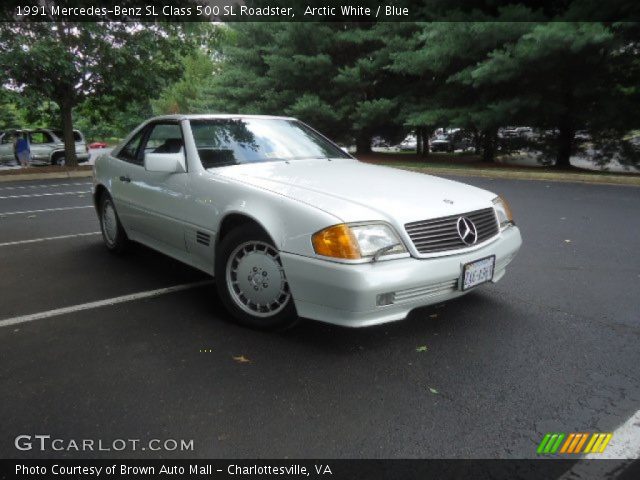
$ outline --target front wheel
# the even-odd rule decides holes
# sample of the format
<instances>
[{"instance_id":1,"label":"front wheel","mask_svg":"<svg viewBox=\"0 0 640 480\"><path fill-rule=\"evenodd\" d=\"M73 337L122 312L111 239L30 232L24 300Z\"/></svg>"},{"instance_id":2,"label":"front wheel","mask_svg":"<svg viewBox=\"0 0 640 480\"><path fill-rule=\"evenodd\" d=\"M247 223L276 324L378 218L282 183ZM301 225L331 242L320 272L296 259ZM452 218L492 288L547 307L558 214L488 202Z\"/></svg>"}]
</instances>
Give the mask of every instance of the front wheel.
<instances>
[{"instance_id":1,"label":"front wheel","mask_svg":"<svg viewBox=\"0 0 640 480\"><path fill-rule=\"evenodd\" d=\"M128 243L128 238L119 220L112 198L107 192L100 196L99 209L100 225L104 242L107 248L114 253L120 253L125 250Z\"/></svg>"},{"instance_id":2,"label":"front wheel","mask_svg":"<svg viewBox=\"0 0 640 480\"><path fill-rule=\"evenodd\" d=\"M216 255L215 273L217 288L221 299L227 309L239 323L254 328L269 330L285 328L294 324L298 318L278 250L274 246L270 238L258 226L244 226L234 230L223 238Z\"/></svg>"}]
</instances>

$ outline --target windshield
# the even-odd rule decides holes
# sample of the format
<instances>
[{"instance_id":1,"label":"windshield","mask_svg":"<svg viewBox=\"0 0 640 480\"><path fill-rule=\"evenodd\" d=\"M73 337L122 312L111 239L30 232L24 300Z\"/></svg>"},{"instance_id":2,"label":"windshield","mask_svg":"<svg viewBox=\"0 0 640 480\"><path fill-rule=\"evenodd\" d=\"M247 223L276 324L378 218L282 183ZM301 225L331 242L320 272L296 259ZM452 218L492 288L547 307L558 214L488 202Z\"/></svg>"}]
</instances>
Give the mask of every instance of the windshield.
<instances>
[{"instance_id":1,"label":"windshield","mask_svg":"<svg viewBox=\"0 0 640 480\"><path fill-rule=\"evenodd\" d=\"M346 153L302 123L294 120L258 118L208 119L190 121L193 136L203 167L208 169L227 165L288 160L339 158L351 158Z\"/></svg>"}]
</instances>

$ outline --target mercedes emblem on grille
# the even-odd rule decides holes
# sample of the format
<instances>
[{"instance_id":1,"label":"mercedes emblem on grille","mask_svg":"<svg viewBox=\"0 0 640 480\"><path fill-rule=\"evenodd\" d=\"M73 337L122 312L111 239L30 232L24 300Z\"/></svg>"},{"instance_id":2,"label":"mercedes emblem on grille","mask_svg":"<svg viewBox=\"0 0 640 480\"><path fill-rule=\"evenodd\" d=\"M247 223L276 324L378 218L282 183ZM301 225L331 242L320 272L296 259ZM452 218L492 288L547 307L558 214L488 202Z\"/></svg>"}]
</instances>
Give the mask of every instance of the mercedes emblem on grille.
<instances>
[{"instance_id":1,"label":"mercedes emblem on grille","mask_svg":"<svg viewBox=\"0 0 640 480\"><path fill-rule=\"evenodd\" d=\"M476 227L470 219L466 217L459 217L457 221L457 230L458 234L463 242L467 245L472 245L476 243L478 235Z\"/></svg>"}]
</instances>

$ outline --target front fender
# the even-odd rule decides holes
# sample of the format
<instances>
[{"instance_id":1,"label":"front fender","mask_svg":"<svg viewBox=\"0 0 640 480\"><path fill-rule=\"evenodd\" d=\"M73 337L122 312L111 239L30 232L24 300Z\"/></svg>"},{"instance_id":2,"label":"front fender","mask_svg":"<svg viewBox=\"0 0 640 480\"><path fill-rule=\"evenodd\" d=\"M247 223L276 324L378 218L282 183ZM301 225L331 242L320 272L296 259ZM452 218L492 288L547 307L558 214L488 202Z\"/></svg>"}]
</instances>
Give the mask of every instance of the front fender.
<instances>
[{"instance_id":1,"label":"front fender","mask_svg":"<svg viewBox=\"0 0 640 480\"><path fill-rule=\"evenodd\" d=\"M328 213L316 208L270 192L255 192L250 197L236 200L229 203L222 212L220 225L228 215L239 214L250 218L262 227L272 238L278 250L289 253L311 257L315 255L311 242L312 234L332 224L340 223L340 219Z\"/></svg>"}]
</instances>

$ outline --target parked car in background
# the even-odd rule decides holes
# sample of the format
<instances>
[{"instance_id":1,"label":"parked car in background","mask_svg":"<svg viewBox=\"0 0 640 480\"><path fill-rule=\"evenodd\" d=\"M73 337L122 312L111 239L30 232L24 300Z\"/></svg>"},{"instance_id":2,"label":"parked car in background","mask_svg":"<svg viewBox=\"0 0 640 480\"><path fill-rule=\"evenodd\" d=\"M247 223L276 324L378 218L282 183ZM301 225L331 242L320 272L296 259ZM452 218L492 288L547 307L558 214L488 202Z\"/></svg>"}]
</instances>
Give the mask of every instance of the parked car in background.
<instances>
[{"instance_id":1,"label":"parked car in background","mask_svg":"<svg viewBox=\"0 0 640 480\"><path fill-rule=\"evenodd\" d=\"M415 308L459 297L485 283L499 281L521 246L521 237L506 201L492 192L442 178L359 162L312 128L292 118L242 115L174 115L154 118L140 125L114 150L97 158L94 166L93 195L105 245L112 252L121 252L132 239L214 276L220 300L238 322L258 328L286 327L302 317L356 328L403 319Z\"/></svg>"},{"instance_id":2,"label":"parked car in background","mask_svg":"<svg viewBox=\"0 0 640 480\"><path fill-rule=\"evenodd\" d=\"M44 164L60 165L64 165L66 161L64 150L63 132L59 130L40 129L35 131L46 134L40 138L46 143L40 144L41 152L40 159ZM78 130L74 130L73 134L75 142L75 146L76 156L79 163L85 162L89 160L89 153L87 144L83 134ZM36 161L34 153L34 147L32 142L32 155Z\"/></svg>"},{"instance_id":3,"label":"parked car in background","mask_svg":"<svg viewBox=\"0 0 640 480\"><path fill-rule=\"evenodd\" d=\"M437 135L430 141L430 148L432 152L454 152L454 145L452 140L450 136L445 134Z\"/></svg>"},{"instance_id":4,"label":"parked car in background","mask_svg":"<svg viewBox=\"0 0 640 480\"><path fill-rule=\"evenodd\" d=\"M0 133L0 165L18 165L18 161L15 150L15 141L22 132L19 130L10 129L12 130L7 130Z\"/></svg>"},{"instance_id":5,"label":"parked car in background","mask_svg":"<svg viewBox=\"0 0 640 480\"><path fill-rule=\"evenodd\" d=\"M4 132L0 137L0 162L4 164L16 162L14 145L16 137L19 135L27 134L30 145L31 155L31 163L35 165L64 165L66 161L64 149L64 142L62 139L62 132L59 130L42 128L40 129L15 129ZM79 162L86 162L89 158L89 152L83 134L78 130L74 130L74 134L76 155Z\"/></svg>"},{"instance_id":6,"label":"parked car in background","mask_svg":"<svg viewBox=\"0 0 640 480\"><path fill-rule=\"evenodd\" d=\"M107 148L107 143L103 142L94 142L90 144L89 143L89 148L92 149L98 149Z\"/></svg>"},{"instance_id":7,"label":"parked car in background","mask_svg":"<svg viewBox=\"0 0 640 480\"><path fill-rule=\"evenodd\" d=\"M534 135L533 128L531 127L516 127L515 130L517 136L524 137L530 137Z\"/></svg>"},{"instance_id":8,"label":"parked car in background","mask_svg":"<svg viewBox=\"0 0 640 480\"><path fill-rule=\"evenodd\" d=\"M391 145L388 140L384 139L385 138L378 136L376 136L372 138L371 146L375 148L387 148L391 147Z\"/></svg>"},{"instance_id":9,"label":"parked car in background","mask_svg":"<svg viewBox=\"0 0 640 480\"><path fill-rule=\"evenodd\" d=\"M409 151L413 150L413 151L417 150L417 139L415 135L408 135L398 146L399 150L404 151Z\"/></svg>"}]
</instances>

